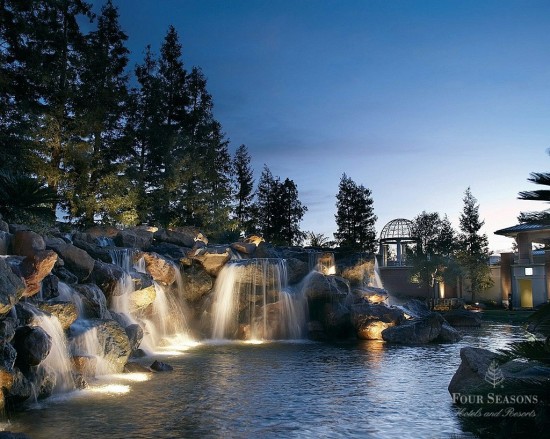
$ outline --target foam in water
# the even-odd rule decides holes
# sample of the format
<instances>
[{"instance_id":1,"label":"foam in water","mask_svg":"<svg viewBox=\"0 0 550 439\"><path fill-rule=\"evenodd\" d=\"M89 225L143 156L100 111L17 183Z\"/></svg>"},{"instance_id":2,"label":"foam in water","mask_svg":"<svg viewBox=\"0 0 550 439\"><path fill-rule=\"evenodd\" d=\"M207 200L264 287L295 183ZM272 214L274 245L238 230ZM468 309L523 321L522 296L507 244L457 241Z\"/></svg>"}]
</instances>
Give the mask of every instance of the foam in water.
<instances>
[{"instance_id":1,"label":"foam in water","mask_svg":"<svg viewBox=\"0 0 550 439\"><path fill-rule=\"evenodd\" d=\"M286 261L282 259L254 259L226 264L219 275L215 283L212 338L217 339L235 338L244 339L276 339L301 338L305 324L305 299L299 294L293 294L287 287L287 270Z\"/></svg>"}]
</instances>

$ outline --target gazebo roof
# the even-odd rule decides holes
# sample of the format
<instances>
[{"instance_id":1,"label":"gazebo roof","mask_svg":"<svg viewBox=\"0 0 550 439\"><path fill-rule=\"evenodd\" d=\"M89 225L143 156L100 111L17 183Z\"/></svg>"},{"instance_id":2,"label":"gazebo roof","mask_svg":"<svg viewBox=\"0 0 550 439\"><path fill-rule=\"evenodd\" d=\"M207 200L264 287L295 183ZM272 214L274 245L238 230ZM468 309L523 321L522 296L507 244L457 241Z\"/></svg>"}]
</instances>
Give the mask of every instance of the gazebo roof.
<instances>
[{"instance_id":1,"label":"gazebo roof","mask_svg":"<svg viewBox=\"0 0 550 439\"><path fill-rule=\"evenodd\" d=\"M380 235L380 241L385 242L414 242L418 239L413 235L413 225L412 221L403 218L399 218L391 221L386 224L383 228Z\"/></svg>"}]
</instances>

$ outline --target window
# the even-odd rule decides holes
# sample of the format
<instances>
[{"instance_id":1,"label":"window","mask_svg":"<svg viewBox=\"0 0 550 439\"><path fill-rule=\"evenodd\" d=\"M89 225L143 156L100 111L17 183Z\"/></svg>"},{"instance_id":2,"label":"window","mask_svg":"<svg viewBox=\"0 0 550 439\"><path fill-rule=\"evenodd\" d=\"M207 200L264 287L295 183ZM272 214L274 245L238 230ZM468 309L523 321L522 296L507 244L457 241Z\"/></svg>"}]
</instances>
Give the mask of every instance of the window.
<instances>
[{"instance_id":1,"label":"window","mask_svg":"<svg viewBox=\"0 0 550 439\"><path fill-rule=\"evenodd\" d=\"M531 267L525 267L525 275L528 276L532 276L533 274L533 268Z\"/></svg>"}]
</instances>

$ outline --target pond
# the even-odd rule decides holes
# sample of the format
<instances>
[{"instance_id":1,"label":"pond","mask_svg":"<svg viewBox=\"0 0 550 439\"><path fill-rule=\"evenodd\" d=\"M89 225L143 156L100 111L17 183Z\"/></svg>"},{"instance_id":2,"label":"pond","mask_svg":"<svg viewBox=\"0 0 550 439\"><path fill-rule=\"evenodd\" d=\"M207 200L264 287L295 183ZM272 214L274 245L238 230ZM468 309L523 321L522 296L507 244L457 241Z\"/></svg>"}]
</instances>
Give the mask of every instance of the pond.
<instances>
[{"instance_id":1,"label":"pond","mask_svg":"<svg viewBox=\"0 0 550 439\"><path fill-rule=\"evenodd\" d=\"M32 438L234 438L320 438L445 438L472 437L464 433L447 389L448 384L460 363L459 348L469 346L494 350L505 347L509 342L525 339L527 334L521 327L485 321L483 327L464 329L464 340L456 344L434 344L413 347L390 345L374 341L327 343L305 341L271 342L259 344L206 342L184 352L156 358L173 366L173 372L146 375L136 374L109 376L92 383L91 389L53 397L30 406L1 425L0 429L26 433ZM146 359L143 364L150 364L153 359Z\"/></svg>"}]
</instances>

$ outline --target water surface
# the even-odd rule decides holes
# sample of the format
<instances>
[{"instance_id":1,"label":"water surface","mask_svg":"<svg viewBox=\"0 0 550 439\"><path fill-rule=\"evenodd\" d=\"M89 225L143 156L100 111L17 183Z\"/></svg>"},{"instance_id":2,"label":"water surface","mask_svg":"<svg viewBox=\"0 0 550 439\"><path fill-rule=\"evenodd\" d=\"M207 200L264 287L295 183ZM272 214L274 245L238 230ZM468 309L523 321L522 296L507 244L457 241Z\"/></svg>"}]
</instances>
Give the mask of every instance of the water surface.
<instances>
[{"instance_id":1,"label":"water surface","mask_svg":"<svg viewBox=\"0 0 550 439\"><path fill-rule=\"evenodd\" d=\"M95 387L111 393L87 390L48 399L14 416L4 429L24 432L34 439L49 438L291 438L436 438L465 437L446 388L460 363L459 351L464 345L498 350L511 341L526 338L526 333L520 327L486 322L482 328L465 330L465 337L460 343L407 347L368 341L338 343L294 342L273 342L256 345L240 343L204 343L182 354L159 358L175 367L173 372L152 374L149 381L133 382L118 376L94 383ZM105 384L116 384L120 387L100 387Z\"/></svg>"}]
</instances>

